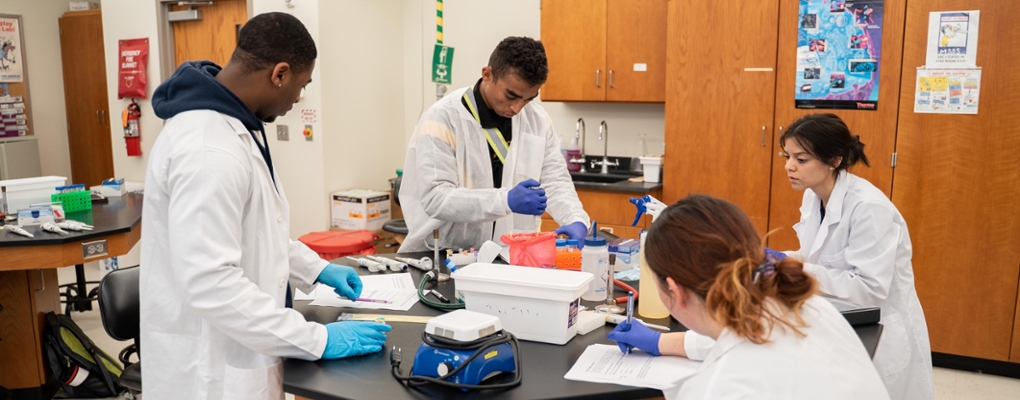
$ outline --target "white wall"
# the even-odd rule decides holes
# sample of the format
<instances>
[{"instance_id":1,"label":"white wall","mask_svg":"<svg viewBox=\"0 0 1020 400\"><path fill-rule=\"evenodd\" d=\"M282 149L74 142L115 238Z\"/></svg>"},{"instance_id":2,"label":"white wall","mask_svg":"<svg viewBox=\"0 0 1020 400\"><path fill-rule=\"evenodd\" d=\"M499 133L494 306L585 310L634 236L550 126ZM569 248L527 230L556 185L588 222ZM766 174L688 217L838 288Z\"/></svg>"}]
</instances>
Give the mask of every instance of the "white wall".
<instances>
[{"instance_id":1,"label":"white wall","mask_svg":"<svg viewBox=\"0 0 1020 400\"><path fill-rule=\"evenodd\" d=\"M157 8L154 0L104 0L102 6L104 41L106 58L107 90L109 101L109 114L113 116L110 133L114 165L114 176L135 182L144 182L149 152L163 126L163 121L154 114L150 100L154 91L160 82L161 72L161 64L157 26ZM147 64L147 90L148 98L137 100L141 110L140 125L142 157L127 157L123 129L118 122L120 114L130 103L130 99L117 99L118 89L118 65L119 39L149 38L149 52Z\"/></svg>"},{"instance_id":2,"label":"white wall","mask_svg":"<svg viewBox=\"0 0 1020 400\"><path fill-rule=\"evenodd\" d=\"M482 67L486 65L490 54L500 40L508 36L526 36L540 39L540 0L444 0L444 45L455 48L451 90L473 84L480 76ZM553 119L555 131L567 142L573 136L577 119L584 117L587 129L587 154L603 154L603 144L597 140L599 122L605 120L609 128L609 155L638 156L640 152L638 142L640 134L647 134L646 146L649 153L661 153L663 149L664 125L664 104L589 103L539 102ZM415 99L405 103L405 134L409 138L423 103L426 107L435 102L435 84L431 82L430 66L435 38L435 2L428 0L408 0L405 12L405 66L406 95Z\"/></svg>"},{"instance_id":3,"label":"white wall","mask_svg":"<svg viewBox=\"0 0 1020 400\"><path fill-rule=\"evenodd\" d=\"M22 16L25 52L33 129L38 141L42 171L42 175L51 175L71 177L71 170L68 146L66 118L58 19L65 12L69 10L68 1L44 0L0 0L0 14L13 14Z\"/></svg>"},{"instance_id":4,"label":"white wall","mask_svg":"<svg viewBox=\"0 0 1020 400\"><path fill-rule=\"evenodd\" d=\"M396 176L395 170L402 167L406 140L403 120L405 103L404 60L404 8L408 2L367 0L350 0L341 2L324 0L320 2L320 25L319 58L323 75L323 140L325 144L325 188L330 192L345 189L389 189L387 180Z\"/></svg>"}]
</instances>

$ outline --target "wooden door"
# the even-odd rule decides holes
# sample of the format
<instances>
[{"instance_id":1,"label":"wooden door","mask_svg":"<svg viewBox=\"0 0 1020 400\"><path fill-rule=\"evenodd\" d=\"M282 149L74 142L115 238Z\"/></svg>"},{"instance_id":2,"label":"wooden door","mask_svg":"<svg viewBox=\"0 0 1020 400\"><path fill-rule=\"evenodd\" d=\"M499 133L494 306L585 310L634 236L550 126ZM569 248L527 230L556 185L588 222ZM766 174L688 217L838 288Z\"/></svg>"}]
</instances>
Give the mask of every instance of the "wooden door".
<instances>
[{"instance_id":1,"label":"wooden door","mask_svg":"<svg viewBox=\"0 0 1020 400\"><path fill-rule=\"evenodd\" d=\"M541 91L542 101L605 101L608 73L606 66L606 40L607 0L543 0L541 6L541 39L546 49L550 76Z\"/></svg>"},{"instance_id":2,"label":"wooden door","mask_svg":"<svg viewBox=\"0 0 1020 400\"><path fill-rule=\"evenodd\" d=\"M4 305L0 322L0 372L0 386L15 389L37 388L44 384L50 375L44 361L42 337L46 325L45 314L51 311L60 312L60 300L56 269L36 270L0 271L0 305Z\"/></svg>"},{"instance_id":3,"label":"wooden door","mask_svg":"<svg viewBox=\"0 0 1020 400\"><path fill-rule=\"evenodd\" d=\"M871 49L881 55L879 74L879 96L877 110L799 109L795 107L794 93L796 89L799 0L781 0L775 117L775 125L779 127L775 139L776 157L782 150L777 144L784 128L802 116L814 113L830 113L838 115L849 127L854 135L859 135L871 164L870 168L861 164L850 171L873 183L888 196L892 190L893 171L891 160L896 138L896 122L898 118L903 39L906 8L906 2L885 1L882 21L875 21L883 27L881 46ZM769 226L769 231L775 231L768 239L769 247L781 250L795 250L799 248L798 240L792 226L799 221L801 200L804 192L792 190L784 167L785 159L777 158L773 163Z\"/></svg>"},{"instance_id":4,"label":"wooden door","mask_svg":"<svg viewBox=\"0 0 1020 400\"><path fill-rule=\"evenodd\" d=\"M208 60L222 66L226 65L236 47L237 39L240 29L248 19L246 0L215 0L212 5L205 5L194 7L202 12L202 19L195 21L185 21L173 22L175 61L178 66L185 61ZM189 6L173 5L171 9L175 11L186 10Z\"/></svg>"},{"instance_id":5,"label":"wooden door","mask_svg":"<svg viewBox=\"0 0 1020 400\"><path fill-rule=\"evenodd\" d=\"M93 186L114 175L110 122L112 118L108 104L104 41L101 10L66 12L59 20L65 103L68 125L68 141L72 172L72 182Z\"/></svg>"},{"instance_id":6,"label":"wooden door","mask_svg":"<svg viewBox=\"0 0 1020 400\"><path fill-rule=\"evenodd\" d=\"M709 194L733 202L747 212L758 230L764 234L767 227L771 165L774 159L772 126L775 94L775 75L779 0L767 0L748 2L721 2L709 0L669 1L667 52L664 181L664 202L671 203L691 193Z\"/></svg>"},{"instance_id":7,"label":"wooden door","mask_svg":"<svg viewBox=\"0 0 1020 400\"><path fill-rule=\"evenodd\" d=\"M1020 82L1016 78L1016 61L1020 59L1020 32L1012 21L1015 11L1015 2L992 0L932 0L908 2L900 108L896 149L898 156L892 193L894 202L907 221L913 245L913 268L918 295L926 317L933 351L996 360L1020 361L1020 355L1014 321L1020 265L1020 176L1017 166L1020 162ZM925 64L930 11L981 10L977 65L983 68L978 115L917 114L913 110L916 76L915 68Z\"/></svg>"},{"instance_id":8,"label":"wooden door","mask_svg":"<svg viewBox=\"0 0 1020 400\"><path fill-rule=\"evenodd\" d=\"M606 56L609 73L607 83L606 100L626 102L665 102L666 37L667 0L608 0L607 15L607 47Z\"/></svg>"}]
</instances>

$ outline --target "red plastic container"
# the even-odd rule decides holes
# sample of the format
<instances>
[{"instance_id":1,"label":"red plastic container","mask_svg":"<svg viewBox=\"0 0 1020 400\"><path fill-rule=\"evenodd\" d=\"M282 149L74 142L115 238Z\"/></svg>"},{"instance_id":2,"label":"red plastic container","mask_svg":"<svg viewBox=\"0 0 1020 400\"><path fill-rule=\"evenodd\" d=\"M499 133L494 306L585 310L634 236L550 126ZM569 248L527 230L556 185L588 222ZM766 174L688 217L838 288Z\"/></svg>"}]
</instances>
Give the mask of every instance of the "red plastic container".
<instances>
[{"instance_id":1,"label":"red plastic container","mask_svg":"<svg viewBox=\"0 0 1020 400\"><path fill-rule=\"evenodd\" d=\"M336 231L314 232L309 233L300 237L299 240L326 260L331 260L342 257L353 255L369 255L377 253L375 248L374 241L380 238L376 233L366 230L359 230L357 231Z\"/></svg>"}]
</instances>

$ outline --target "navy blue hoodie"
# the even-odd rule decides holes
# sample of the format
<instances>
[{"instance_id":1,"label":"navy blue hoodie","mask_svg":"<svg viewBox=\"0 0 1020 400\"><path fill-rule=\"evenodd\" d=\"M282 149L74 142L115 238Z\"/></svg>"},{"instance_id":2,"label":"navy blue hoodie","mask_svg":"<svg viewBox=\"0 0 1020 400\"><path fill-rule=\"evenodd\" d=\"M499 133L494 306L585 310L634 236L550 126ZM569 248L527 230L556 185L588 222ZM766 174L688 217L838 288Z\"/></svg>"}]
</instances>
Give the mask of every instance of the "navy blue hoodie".
<instances>
[{"instance_id":1,"label":"navy blue hoodie","mask_svg":"<svg viewBox=\"0 0 1020 400\"><path fill-rule=\"evenodd\" d=\"M238 119L248 130L259 149L266 163L275 185L275 176L264 128L264 122L258 118L250 108L225 86L216 80L215 76L221 71L221 67L210 61L184 62L170 78L158 86L153 95L152 103L155 114L162 119L169 119L180 113L193 110L210 110ZM254 131L260 132L262 137L261 143L255 136Z\"/></svg>"}]
</instances>

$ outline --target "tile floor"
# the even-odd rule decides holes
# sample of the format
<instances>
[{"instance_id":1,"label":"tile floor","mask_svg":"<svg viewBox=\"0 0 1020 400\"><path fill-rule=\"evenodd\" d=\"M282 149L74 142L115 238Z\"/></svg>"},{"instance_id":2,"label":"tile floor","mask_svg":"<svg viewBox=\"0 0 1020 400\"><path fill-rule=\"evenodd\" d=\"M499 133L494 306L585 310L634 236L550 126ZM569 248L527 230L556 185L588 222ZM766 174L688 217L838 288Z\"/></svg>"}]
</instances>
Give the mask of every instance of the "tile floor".
<instances>
[{"instance_id":1,"label":"tile floor","mask_svg":"<svg viewBox=\"0 0 1020 400\"><path fill-rule=\"evenodd\" d=\"M1020 399L1020 379L940 368L935 368L934 372L935 394L935 400L981 400L1004 399ZM76 322L90 338L111 355L115 356L129 343L116 341L108 336L102 326L97 305L92 311L81 313L73 313L72 317ZM74 273L73 266L59 270L59 277L61 284L74 282ZM98 265L86 265L86 275L89 280L99 280L101 276ZM286 400L293 400L293 396L288 395Z\"/></svg>"}]
</instances>

